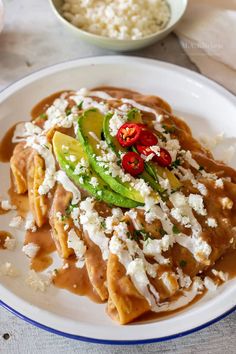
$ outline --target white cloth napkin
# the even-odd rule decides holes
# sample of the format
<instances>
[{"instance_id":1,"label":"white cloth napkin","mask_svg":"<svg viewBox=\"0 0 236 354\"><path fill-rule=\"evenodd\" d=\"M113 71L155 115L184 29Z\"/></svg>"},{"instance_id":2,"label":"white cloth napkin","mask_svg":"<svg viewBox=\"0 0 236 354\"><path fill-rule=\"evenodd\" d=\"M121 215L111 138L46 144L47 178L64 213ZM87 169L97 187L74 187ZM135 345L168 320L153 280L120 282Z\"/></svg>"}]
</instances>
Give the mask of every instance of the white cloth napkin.
<instances>
[{"instance_id":1,"label":"white cloth napkin","mask_svg":"<svg viewBox=\"0 0 236 354\"><path fill-rule=\"evenodd\" d=\"M182 47L190 58L196 65L203 74L218 82L236 94L236 0L189 0L188 8L182 20L176 30L176 34L179 36Z\"/></svg>"}]
</instances>

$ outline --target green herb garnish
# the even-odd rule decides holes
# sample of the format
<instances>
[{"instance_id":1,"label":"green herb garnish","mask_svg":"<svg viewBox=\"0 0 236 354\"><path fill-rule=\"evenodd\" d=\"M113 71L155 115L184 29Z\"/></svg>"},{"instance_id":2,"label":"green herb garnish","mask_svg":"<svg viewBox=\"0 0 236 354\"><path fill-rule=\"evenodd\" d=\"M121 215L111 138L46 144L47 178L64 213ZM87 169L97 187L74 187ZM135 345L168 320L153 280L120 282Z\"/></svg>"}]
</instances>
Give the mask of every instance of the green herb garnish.
<instances>
[{"instance_id":1,"label":"green herb garnish","mask_svg":"<svg viewBox=\"0 0 236 354\"><path fill-rule=\"evenodd\" d=\"M173 126L168 126L164 124L163 123L162 127L164 131L165 134L169 134L167 133L172 134L176 131L176 130L175 126L171 125Z\"/></svg>"},{"instance_id":2,"label":"green herb garnish","mask_svg":"<svg viewBox=\"0 0 236 354\"><path fill-rule=\"evenodd\" d=\"M182 259L179 263L180 267L183 268L187 265L187 261L183 260Z\"/></svg>"},{"instance_id":3,"label":"green herb garnish","mask_svg":"<svg viewBox=\"0 0 236 354\"><path fill-rule=\"evenodd\" d=\"M177 159L173 162L172 161L171 168L173 168L171 169L176 168L181 165L181 160L179 158L175 158Z\"/></svg>"},{"instance_id":4,"label":"green herb garnish","mask_svg":"<svg viewBox=\"0 0 236 354\"><path fill-rule=\"evenodd\" d=\"M162 228L160 228L159 231L160 234L163 238L166 234L166 233L164 229Z\"/></svg>"},{"instance_id":5,"label":"green herb garnish","mask_svg":"<svg viewBox=\"0 0 236 354\"><path fill-rule=\"evenodd\" d=\"M42 119L47 120L47 114L45 113L43 113L38 116Z\"/></svg>"},{"instance_id":6,"label":"green herb garnish","mask_svg":"<svg viewBox=\"0 0 236 354\"><path fill-rule=\"evenodd\" d=\"M137 241L140 240L141 237L144 241L147 241L149 239L153 239L152 235L148 232L142 229L143 230L134 230L133 237L133 239Z\"/></svg>"},{"instance_id":7,"label":"green herb garnish","mask_svg":"<svg viewBox=\"0 0 236 354\"><path fill-rule=\"evenodd\" d=\"M73 210L73 209L77 207L77 204L71 204L66 208L65 212L67 216L69 216Z\"/></svg>"},{"instance_id":8,"label":"green herb garnish","mask_svg":"<svg viewBox=\"0 0 236 354\"><path fill-rule=\"evenodd\" d=\"M77 106L79 110L81 110L83 105L83 101L81 101Z\"/></svg>"},{"instance_id":9,"label":"green herb garnish","mask_svg":"<svg viewBox=\"0 0 236 354\"><path fill-rule=\"evenodd\" d=\"M173 226L172 230L174 234L179 234L180 232L180 231L176 225L173 225Z\"/></svg>"}]
</instances>

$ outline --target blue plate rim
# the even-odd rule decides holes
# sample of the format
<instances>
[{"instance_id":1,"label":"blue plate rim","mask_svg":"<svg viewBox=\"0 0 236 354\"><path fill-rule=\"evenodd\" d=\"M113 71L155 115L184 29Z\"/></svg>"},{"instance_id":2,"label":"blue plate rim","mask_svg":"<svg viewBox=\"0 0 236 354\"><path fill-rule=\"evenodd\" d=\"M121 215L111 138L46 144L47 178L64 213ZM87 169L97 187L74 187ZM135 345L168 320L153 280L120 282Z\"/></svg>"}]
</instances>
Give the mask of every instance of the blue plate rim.
<instances>
[{"instance_id":1,"label":"blue plate rim","mask_svg":"<svg viewBox=\"0 0 236 354\"><path fill-rule=\"evenodd\" d=\"M5 303L0 299L0 307L4 308L21 319L33 325L38 328L42 329L53 334L56 334L67 338L81 341L89 343L103 344L110 345L137 345L155 343L162 342L186 336L192 334L210 326L211 325L223 319L232 313L236 310L236 305L230 309L219 316L201 325L186 331L163 337L138 340L113 340L99 339L77 335L64 332L55 329L47 326L32 319L22 314L11 307Z\"/></svg>"}]
</instances>

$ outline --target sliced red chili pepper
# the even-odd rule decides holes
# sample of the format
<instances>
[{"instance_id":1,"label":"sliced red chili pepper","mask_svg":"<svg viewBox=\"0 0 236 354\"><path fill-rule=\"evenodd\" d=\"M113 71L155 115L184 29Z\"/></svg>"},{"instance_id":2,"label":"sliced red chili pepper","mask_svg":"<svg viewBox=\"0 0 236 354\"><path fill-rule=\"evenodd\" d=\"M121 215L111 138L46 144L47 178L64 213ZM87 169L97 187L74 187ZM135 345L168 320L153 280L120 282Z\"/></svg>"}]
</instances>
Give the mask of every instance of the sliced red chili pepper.
<instances>
[{"instance_id":1,"label":"sliced red chili pepper","mask_svg":"<svg viewBox=\"0 0 236 354\"><path fill-rule=\"evenodd\" d=\"M156 145L158 143L158 139L157 138L151 131L147 130L142 130L139 138L139 141L141 145L148 146Z\"/></svg>"},{"instance_id":2,"label":"sliced red chili pepper","mask_svg":"<svg viewBox=\"0 0 236 354\"><path fill-rule=\"evenodd\" d=\"M124 123L119 129L117 134L117 138L121 146L126 147L128 147L134 144L139 138L141 132L141 128L138 124L132 123Z\"/></svg>"},{"instance_id":3,"label":"sliced red chili pepper","mask_svg":"<svg viewBox=\"0 0 236 354\"><path fill-rule=\"evenodd\" d=\"M144 168L144 162L140 155L135 152L129 152L125 154L122 159L122 165L123 169L129 173L133 176L135 176L143 172Z\"/></svg>"},{"instance_id":4,"label":"sliced red chili pepper","mask_svg":"<svg viewBox=\"0 0 236 354\"><path fill-rule=\"evenodd\" d=\"M171 164L172 160L172 159L169 153L166 149L162 148L160 148L159 155L155 155L155 160L160 166L165 167L169 166Z\"/></svg>"},{"instance_id":5,"label":"sliced red chili pepper","mask_svg":"<svg viewBox=\"0 0 236 354\"><path fill-rule=\"evenodd\" d=\"M149 146L137 145L136 144L136 148L139 153L145 155L145 156L149 156L150 154L154 154L154 153L150 148Z\"/></svg>"}]
</instances>

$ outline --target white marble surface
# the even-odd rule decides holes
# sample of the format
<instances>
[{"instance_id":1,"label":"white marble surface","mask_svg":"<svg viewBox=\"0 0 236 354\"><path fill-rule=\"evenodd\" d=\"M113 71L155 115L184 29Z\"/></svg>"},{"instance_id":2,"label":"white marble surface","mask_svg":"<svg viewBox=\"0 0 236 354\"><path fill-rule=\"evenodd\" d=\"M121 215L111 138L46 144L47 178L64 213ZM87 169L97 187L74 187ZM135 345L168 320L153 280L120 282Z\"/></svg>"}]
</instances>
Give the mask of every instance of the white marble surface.
<instances>
[{"instance_id":1,"label":"white marble surface","mask_svg":"<svg viewBox=\"0 0 236 354\"><path fill-rule=\"evenodd\" d=\"M5 0L5 24L3 32L0 36L0 89L3 89L17 79L43 67L71 59L99 55L115 54L82 42L72 33L63 27L54 16L47 0ZM90 344L74 341L48 333L22 321L4 309L0 309L0 353L12 354L71 353L117 354L123 352L132 354L141 353L177 353L181 354L198 353L236 353L236 314L231 315L220 322L199 332L186 337L161 343L136 346L109 346ZM177 64L193 70L197 70L195 66L190 62L182 50L175 35L171 35L163 41L145 49L128 54L133 55L159 59Z\"/></svg>"}]
</instances>

